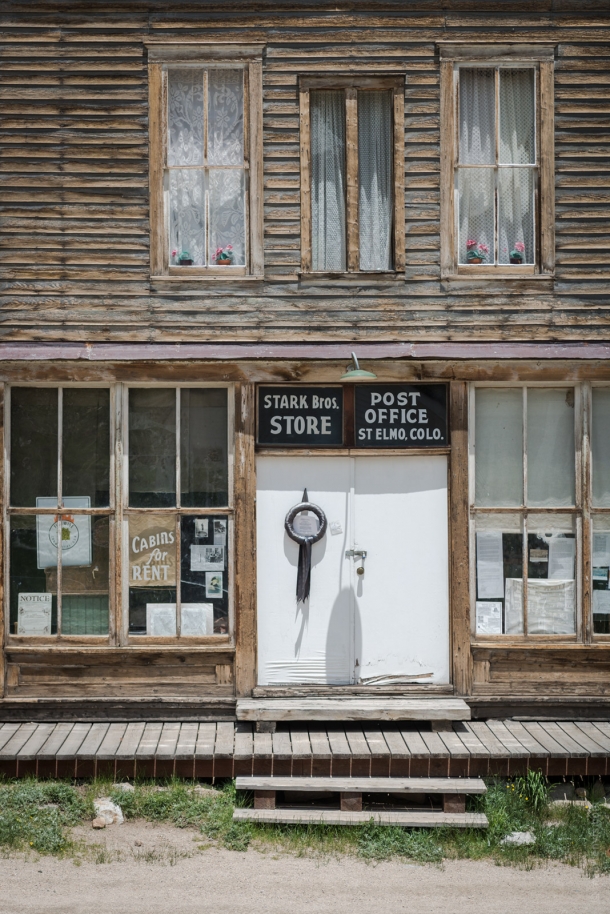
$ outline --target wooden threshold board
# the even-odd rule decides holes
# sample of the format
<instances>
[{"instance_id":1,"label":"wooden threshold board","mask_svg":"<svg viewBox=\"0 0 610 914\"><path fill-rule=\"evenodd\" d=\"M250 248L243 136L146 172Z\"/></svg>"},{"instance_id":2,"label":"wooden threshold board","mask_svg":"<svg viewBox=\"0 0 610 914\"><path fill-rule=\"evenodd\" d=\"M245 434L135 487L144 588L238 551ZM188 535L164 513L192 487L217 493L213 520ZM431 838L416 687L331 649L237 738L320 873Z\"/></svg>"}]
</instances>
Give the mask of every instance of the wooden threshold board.
<instances>
[{"instance_id":1,"label":"wooden threshold board","mask_svg":"<svg viewBox=\"0 0 610 914\"><path fill-rule=\"evenodd\" d=\"M257 776L253 777L236 777L236 789L250 791L254 790L331 793L351 792L407 794L485 794L487 789L483 780L479 778L418 778L346 777L274 777Z\"/></svg>"},{"instance_id":2,"label":"wooden threshold board","mask_svg":"<svg viewBox=\"0 0 610 914\"><path fill-rule=\"evenodd\" d=\"M346 698L237 699L236 718L241 721L355 721L359 720L378 721L399 721L403 720L422 721L454 721L470 720L471 714L469 706L462 699L441 697L427 698Z\"/></svg>"},{"instance_id":3,"label":"wooden threshold board","mask_svg":"<svg viewBox=\"0 0 610 914\"><path fill-rule=\"evenodd\" d=\"M254 821L270 824L305 824L348 825L368 824L371 820L378 825L409 827L450 827L467 828L475 827L484 828L488 826L488 820L484 814L476 813L452 813L421 811L368 811L356 812L336 810L290 809L256 809L234 809L233 821Z\"/></svg>"}]
</instances>

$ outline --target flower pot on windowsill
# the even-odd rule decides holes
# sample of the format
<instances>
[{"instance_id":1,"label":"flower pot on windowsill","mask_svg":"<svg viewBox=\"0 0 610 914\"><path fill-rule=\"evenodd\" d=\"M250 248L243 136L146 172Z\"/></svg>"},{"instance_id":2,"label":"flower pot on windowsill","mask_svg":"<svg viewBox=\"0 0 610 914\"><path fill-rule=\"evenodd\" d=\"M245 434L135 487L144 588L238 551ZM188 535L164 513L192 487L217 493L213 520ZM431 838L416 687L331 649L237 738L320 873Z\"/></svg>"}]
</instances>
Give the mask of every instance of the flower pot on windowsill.
<instances>
[{"instance_id":1,"label":"flower pot on windowsill","mask_svg":"<svg viewBox=\"0 0 610 914\"><path fill-rule=\"evenodd\" d=\"M469 257L467 263L470 264L479 264L483 262L483 259L480 257Z\"/></svg>"},{"instance_id":2,"label":"flower pot on windowsill","mask_svg":"<svg viewBox=\"0 0 610 914\"><path fill-rule=\"evenodd\" d=\"M183 266L189 266L193 264L193 260L191 259L183 259L185 260L180 260L178 261L178 265Z\"/></svg>"},{"instance_id":3,"label":"flower pot on windowsill","mask_svg":"<svg viewBox=\"0 0 610 914\"><path fill-rule=\"evenodd\" d=\"M216 265L222 266L223 265L232 265L233 262L232 259L220 259L216 260Z\"/></svg>"},{"instance_id":4,"label":"flower pot on windowsill","mask_svg":"<svg viewBox=\"0 0 610 914\"><path fill-rule=\"evenodd\" d=\"M521 258L513 257L512 256L508 259L510 260L510 264L518 265L522 265L523 261Z\"/></svg>"}]
</instances>

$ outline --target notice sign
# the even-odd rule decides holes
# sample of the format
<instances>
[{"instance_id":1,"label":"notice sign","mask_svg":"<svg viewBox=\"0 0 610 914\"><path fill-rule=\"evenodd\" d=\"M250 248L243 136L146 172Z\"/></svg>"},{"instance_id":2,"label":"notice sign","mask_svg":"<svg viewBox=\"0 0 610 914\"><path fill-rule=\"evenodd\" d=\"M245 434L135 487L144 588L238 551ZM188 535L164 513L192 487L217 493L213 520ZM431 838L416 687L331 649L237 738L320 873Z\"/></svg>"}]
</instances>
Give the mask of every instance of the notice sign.
<instances>
[{"instance_id":1,"label":"notice sign","mask_svg":"<svg viewBox=\"0 0 610 914\"><path fill-rule=\"evenodd\" d=\"M363 448L416 448L447 447L449 443L447 429L447 387L443 384L402 384L370 385L355 386L355 446Z\"/></svg>"},{"instance_id":2,"label":"notice sign","mask_svg":"<svg viewBox=\"0 0 610 914\"><path fill-rule=\"evenodd\" d=\"M268 446L293 447L324 447L341 446L343 442L343 391L341 386L325 387L258 387L258 444Z\"/></svg>"}]
</instances>

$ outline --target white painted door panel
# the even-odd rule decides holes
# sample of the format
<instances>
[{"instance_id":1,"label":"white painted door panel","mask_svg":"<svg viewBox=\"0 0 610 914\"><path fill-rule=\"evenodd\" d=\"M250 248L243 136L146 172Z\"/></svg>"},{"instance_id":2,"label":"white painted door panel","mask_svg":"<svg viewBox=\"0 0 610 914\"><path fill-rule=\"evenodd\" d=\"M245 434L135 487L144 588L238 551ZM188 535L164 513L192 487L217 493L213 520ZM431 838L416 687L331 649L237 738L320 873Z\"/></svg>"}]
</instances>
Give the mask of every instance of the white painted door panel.
<instances>
[{"instance_id":1,"label":"white painted door panel","mask_svg":"<svg viewBox=\"0 0 610 914\"><path fill-rule=\"evenodd\" d=\"M264 456L257 459L258 676L260 685L309 683L340 684L415 677L423 683L449 681L447 466L446 456L365 456L341 457ZM284 532L284 519L289 509L300 501L305 487L311 500L324 510L330 525L326 537L312 548L311 597L305 606L295 604L298 546ZM366 549L365 575L355 574L359 559L345 558L346 550ZM331 534L330 522L341 524L341 534Z\"/></svg>"},{"instance_id":2,"label":"white painted door panel","mask_svg":"<svg viewBox=\"0 0 610 914\"><path fill-rule=\"evenodd\" d=\"M364 576L356 576L355 625L355 678L363 683L385 677L421 677L421 683L449 682L448 542L447 497L447 460L445 456L376 456L355 458L354 500L354 548L367 550Z\"/></svg>"},{"instance_id":3,"label":"white painted door panel","mask_svg":"<svg viewBox=\"0 0 610 914\"><path fill-rule=\"evenodd\" d=\"M344 557L349 520L348 515L350 468L350 458L334 457L284 457L264 456L257 459L258 679L260 685L290 683L349 684L353 679L353 656L351 567ZM343 533L333 536L330 532L312 548L311 597L305 605L296 605L297 566L299 547L284 531L284 519L290 508L301 501L304 487L308 490L309 499L325 511L328 521L340 522Z\"/></svg>"}]
</instances>

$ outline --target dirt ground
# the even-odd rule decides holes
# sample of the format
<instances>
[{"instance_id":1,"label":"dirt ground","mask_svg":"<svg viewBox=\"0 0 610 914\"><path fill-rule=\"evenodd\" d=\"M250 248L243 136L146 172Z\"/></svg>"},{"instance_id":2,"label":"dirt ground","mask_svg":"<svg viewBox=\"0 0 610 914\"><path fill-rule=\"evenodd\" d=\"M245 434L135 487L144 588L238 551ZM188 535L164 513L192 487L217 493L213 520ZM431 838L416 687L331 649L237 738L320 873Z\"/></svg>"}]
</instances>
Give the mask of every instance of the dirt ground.
<instances>
[{"instance_id":1,"label":"dirt ground","mask_svg":"<svg viewBox=\"0 0 610 914\"><path fill-rule=\"evenodd\" d=\"M610 909L610 877L588 879L580 870L557 865L527 871L468 861L449 862L441 868L391 862L374 866L353 858L326 861L254 852L240 853L208 847L196 831L133 821L95 833L89 828L74 829L75 839L93 846L85 855L86 861L77 866L72 859L30 856L0 857L0 914L205 914L372 914L397 914L401 912L429 914L523 914L524 910L539 914L607 914Z\"/></svg>"}]
</instances>

